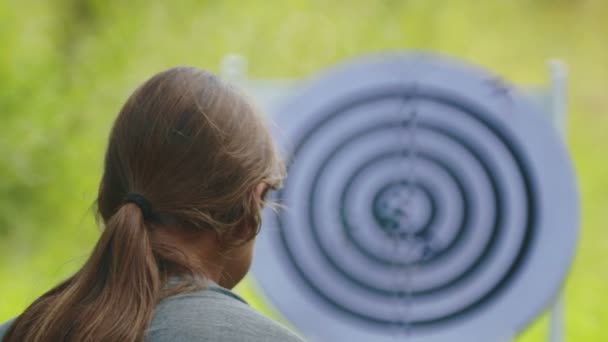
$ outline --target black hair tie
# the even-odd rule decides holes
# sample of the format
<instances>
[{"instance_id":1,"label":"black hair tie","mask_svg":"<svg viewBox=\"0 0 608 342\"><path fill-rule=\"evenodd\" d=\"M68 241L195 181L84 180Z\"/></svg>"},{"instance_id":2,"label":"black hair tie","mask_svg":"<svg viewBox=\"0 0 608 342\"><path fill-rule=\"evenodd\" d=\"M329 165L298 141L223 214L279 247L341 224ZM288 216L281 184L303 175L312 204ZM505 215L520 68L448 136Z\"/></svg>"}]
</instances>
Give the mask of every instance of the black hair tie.
<instances>
[{"instance_id":1,"label":"black hair tie","mask_svg":"<svg viewBox=\"0 0 608 342\"><path fill-rule=\"evenodd\" d=\"M124 203L133 203L137 205L141 209L144 219L148 220L153 218L153 214L152 207L150 203L146 198L141 195L137 193L129 193L125 198Z\"/></svg>"}]
</instances>

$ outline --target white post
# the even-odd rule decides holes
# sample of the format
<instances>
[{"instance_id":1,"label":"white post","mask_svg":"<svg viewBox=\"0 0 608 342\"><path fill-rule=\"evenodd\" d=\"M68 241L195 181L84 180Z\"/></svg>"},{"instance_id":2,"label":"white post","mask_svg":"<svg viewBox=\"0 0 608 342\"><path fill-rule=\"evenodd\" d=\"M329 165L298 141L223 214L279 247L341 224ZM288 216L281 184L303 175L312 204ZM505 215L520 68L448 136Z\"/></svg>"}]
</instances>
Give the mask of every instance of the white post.
<instances>
[{"instance_id":1,"label":"white post","mask_svg":"<svg viewBox=\"0 0 608 342\"><path fill-rule=\"evenodd\" d=\"M560 60L549 60L549 66L551 77L551 110L554 123L564 139L566 138L567 124L567 111L568 101L567 103L568 93L567 85L568 79L568 72L566 64Z\"/></svg>"},{"instance_id":2,"label":"white post","mask_svg":"<svg viewBox=\"0 0 608 342\"><path fill-rule=\"evenodd\" d=\"M551 112L553 121L565 142L566 139L567 127L567 68L565 62L558 60L551 60L549 63L551 78ZM551 308L550 315L549 338L550 342L565 342L565 306L562 291L556 297Z\"/></svg>"},{"instance_id":3,"label":"white post","mask_svg":"<svg viewBox=\"0 0 608 342\"><path fill-rule=\"evenodd\" d=\"M232 81L237 82L244 80L247 76L247 71L248 63L246 58L242 56L234 54L231 54L226 56L222 59L220 72L222 76L228 80Z\"/></svg>"}]
</instances>

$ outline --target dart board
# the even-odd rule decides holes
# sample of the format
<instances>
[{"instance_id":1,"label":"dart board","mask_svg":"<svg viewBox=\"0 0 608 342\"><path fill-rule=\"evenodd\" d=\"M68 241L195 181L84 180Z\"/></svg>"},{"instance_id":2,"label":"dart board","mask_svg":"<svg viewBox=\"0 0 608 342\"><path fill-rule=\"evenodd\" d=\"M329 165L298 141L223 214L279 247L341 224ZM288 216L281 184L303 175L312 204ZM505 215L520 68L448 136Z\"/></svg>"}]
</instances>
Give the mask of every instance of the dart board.
<instances>
[{"instance_id":1,"label":"dart board","mask_svg":"<svg viewBox=\"0 0 608 342\"><path fill-rule=\"evenodd\" d=\"M571 161L559 136L549 120L520 91L490 72L464 63L432 55L393 54L363 58L335 67L305 82L272 113L274 137L288 164L288 175L283 188L272 196L281 209L265 211L253 272L264 294L286 319L312 341L452 341L457 340L492 341L513 337L533 320L559 292L575 251L578 225L578 195Z\"/></svg>"}]
</instances>

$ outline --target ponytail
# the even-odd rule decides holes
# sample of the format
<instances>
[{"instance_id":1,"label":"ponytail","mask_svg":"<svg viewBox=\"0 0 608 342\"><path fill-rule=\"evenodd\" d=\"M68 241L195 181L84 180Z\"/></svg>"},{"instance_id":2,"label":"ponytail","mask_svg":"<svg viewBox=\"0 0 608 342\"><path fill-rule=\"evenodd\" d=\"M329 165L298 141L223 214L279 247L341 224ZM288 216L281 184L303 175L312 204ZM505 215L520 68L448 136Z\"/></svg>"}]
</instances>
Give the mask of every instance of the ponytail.
<instances>
[{"instance_id":1,"label":"ponytail","mask_svg":"<svg viewBox=\"0 0 608 342\"><path fill-rule=\"evenodd\" d=\"M43 295L29 307L12 325L2 342L32 341L142 341L145 335L145 331L150 322L161 291L162 283L159 267L153 252L152 244L142 211L135 203L124 203L109 220L93 252L82 268L72 277Z\"/></svg>"}]
</instances>

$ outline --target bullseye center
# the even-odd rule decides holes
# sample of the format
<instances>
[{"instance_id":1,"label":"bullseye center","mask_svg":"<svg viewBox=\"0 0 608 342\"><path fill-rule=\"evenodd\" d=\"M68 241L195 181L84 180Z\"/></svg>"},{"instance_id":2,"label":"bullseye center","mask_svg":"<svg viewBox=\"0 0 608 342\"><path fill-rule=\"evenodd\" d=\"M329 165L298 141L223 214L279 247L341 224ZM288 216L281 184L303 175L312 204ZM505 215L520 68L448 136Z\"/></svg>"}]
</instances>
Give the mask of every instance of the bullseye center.
<instances>
[{"instance_id":1,"label":"bullseye center","mask_svg":"<svg viewBox=\"0 0 608 342\"><path fill-rule=\"evenodd\" d=\"M400 181L387 184L380 189L374 197L372 211L375 219L379 227L386 233L391 235L395 234L422 238L427 227L427 224L430 218L430 200L425 193L418 188L415 184L411 184L405 181Z\"/></svg>"}]
</instances>

